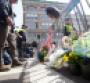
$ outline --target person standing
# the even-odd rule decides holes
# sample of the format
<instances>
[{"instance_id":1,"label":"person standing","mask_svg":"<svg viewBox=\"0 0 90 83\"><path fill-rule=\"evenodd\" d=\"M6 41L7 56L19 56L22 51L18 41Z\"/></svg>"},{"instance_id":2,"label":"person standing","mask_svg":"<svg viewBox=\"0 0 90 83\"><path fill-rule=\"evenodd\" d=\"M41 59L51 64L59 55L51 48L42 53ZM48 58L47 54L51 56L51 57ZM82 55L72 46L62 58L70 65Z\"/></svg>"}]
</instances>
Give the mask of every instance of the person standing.
<instances>
[{"instance_id":1,"label":"person standing","mask_svg":"<svg viewBox=\"0 0 90 83\"><path fill-rule=\"evenodd\" d=\"M60 55L59 56L58 52L59 54L58 49L56 51L55 49L59 47L61 47L61 39L63 34L62 33L63 29L62 28L62 24L60 16L60 13L58 9L51 7L47 7L46 9L46 13L49 18L52 18L50 19L54 21L52 24L51 28L54 32L54 38L53 36L54 41L57 36L57 32L58 33L60 34L60 36L58 35L60 38L60 42L57 38L57 41L55 41L56 43L53 42L52 45L54 45L50 48L50 52L48 54L49 61L48 65L51 66L53 66L53 64L57 59ZM54 51L55 51L55 52L54 53Z\"/></svg>"},{"instance_id":2,"label":"person standing","mask_svg":"<svg viewBox=\"0 0 90 83\"><path fill-rule=\"evenodd\" d=\"M14 4L18 1L16 0L0 0L0 69L3 69L3 63L4 65L2 57L3 55L4 44L6 39L7 39L8 30L9 26L8 28L9 25L10 27L14 25L13 18L12 5L13 4Z\"/></svg>"},{"instance_id":3,"label":"person standing","mask_svg":"<svg viewBox=\"0 0 90 83\"><path fill-rule=\"evenodd\" d=\"M55 39L56 37L57 39L57 34L61 34L59 35L58 35L60 38L60 40L62 36L62 32L63 28L62 30L62 24L60 16L60 13L58 9L51 7L47 7L46 9L46 13L49 18L51 18L51 19L53 22L51 28L52 29L54 33L53 34ZM58 46L61 44L61 40L59 41L58 42L58 38L56 43Z\"/></svg>"},{"instance_id":4,"label":"person standing","mask_svg":"<svg viewBox=\"0 0 90 83\"><path fill-rule=\"evenodd\" d=\"M8 39L7 37L8 44L10 48L12 60L12 66L16 66L21 65L23 64L19 61L18 56L18 52L16 46L17 46L16 39L16 35L14 31L14 28L11 28L8 34Z\"/></svg>"},{"instance_id":5,"label":"person standing","mask_svg":"<svg viewBox=\"0 0 90 83\"><path fill-rule=\"evenodd\" d=\"M20 58L24 59L26 47L26 36L24 32L23 31L19 31L17 34L17 39L16 39L17 41L17 45L19 57ZM21 59L21 61L22 61L22 60Z\"/></svg>"},{"instance_id":6,"label":"person standing","mask_svg":"<svg viewBox=\"0 0 90 83\"><path fill-rule=\"evenodd\" d=\"M52 29L56 31L60 30L61 26L60 17L59 9L58 11L56 8L51 7L47 7L46 9L46 13L48 16L48 17L52 18L50 19L54 21L51 27Z\"/></svg>"},{"instance_id":7,"label":"person standing","mask_svg":"<svg viewBox=\"0 0 90 83\"><path fill-rule=\"evenodd\" d=\"M74 28L71 22L67 21L65 24L64 29L63 33L64 31L64 36L68 36L72 35L72 33L74 30Z\"/></svg>"}]
</instances>

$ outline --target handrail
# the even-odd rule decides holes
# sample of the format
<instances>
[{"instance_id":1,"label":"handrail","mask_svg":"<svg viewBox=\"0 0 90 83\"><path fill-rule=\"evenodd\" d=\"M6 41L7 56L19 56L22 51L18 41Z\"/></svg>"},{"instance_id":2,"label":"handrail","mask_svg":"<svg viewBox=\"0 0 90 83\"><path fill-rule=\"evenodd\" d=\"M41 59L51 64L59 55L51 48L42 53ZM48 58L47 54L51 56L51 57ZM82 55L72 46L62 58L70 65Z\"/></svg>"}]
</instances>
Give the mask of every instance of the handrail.
<instances>
[{"instance_id":1,"label":"handrail","mask_svg":"<svg viewBox=\"0 0 90 83\"><path fill-rule=\"evenodd\" d=\"M83 27L87 27L85 25L84 19L85 21L83 14L81 14L81 12L78 6L76 6L76 8L80 18L80 20L82 23ZM85 29L86 31L86 28Z\"/></svg>"},{"instance_id":2,"label":"handrail","mask_svg":"<svg viewBox=\"0 0 90 83\"><path fill-rule=\"evenodd\" d=\"M85 21L86 31L88 30L88 26L86 17L83 7L82 3L80 1L80 6L81 6L84 18Z\"/></svg>"},{"instance_id":3,"label":"handrail","mask_svg":"<svg viewBox=\"0 0 90 83\"><path fill-rule=\"evenodd\" d=\"M89 8L90 6L90 4L88 0L86 0L86 2L88 6Z\"/></svg>"},{"instance_id":4,"label":"handrail","mask_svg":"<svg viewBox=\"0 0 90 83\"><path fill-rule=\"evenodd\" d=\"M68 15L77 5L80 1L81 0L71 0L67 7L65 9L62 13L61 16L66 16L64 17L68 16Z\"/></svg>"},{"instance_id":5,"label":"handrail","mask_svg":"<svg viewBox=\"0 0 90 83\"><path fill-rule=\"evenodd\" d=\"M79 27L79 31L81 32L80 23L77 13L76 9L75 11L74 9L75 14L78 27Z\"/></svg>"}]
</instances>

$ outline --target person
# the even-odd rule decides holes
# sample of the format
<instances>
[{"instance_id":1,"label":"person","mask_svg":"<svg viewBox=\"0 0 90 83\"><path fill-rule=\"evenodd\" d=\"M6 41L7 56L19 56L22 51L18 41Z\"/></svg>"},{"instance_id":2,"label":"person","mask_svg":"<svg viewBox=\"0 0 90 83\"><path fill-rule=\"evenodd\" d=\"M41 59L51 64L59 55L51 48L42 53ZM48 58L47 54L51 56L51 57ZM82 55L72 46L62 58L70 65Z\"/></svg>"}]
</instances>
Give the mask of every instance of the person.
<instances>
[{"instance_id":1,"label":"person","mask_svg":"<svg viewBox=\"0 0 90 83\"><path fill-rule=\"evenodd\" d=\"M58 35L60 38L61 39L62 37L62 33L63 29L62 28L62 24L60 16L60 13L58 9L51 7L47 7L46 9L46 13L51 19L52 20L53 20L52 26L50 28L52 29L53 33L53 38L54 38L58 37L55 35L58 33L60 34ZM60 43L62 42L57 41L57 45L59 45L57 47L62 44ZM62 40L60 40L60 41L61 41Z\"/></svg>"},{"instance_id":2,"label":"person","mask_svg":"<svg viewBox=\"0 0 90 83\"><path fill-rule=\"evenodd\" d=\"M28 28L26 25L22 25L22 29L24 29L24 30Z\"/></svg>"},{"instance_id":3,"label":"person","mask_svg":"<svg viewBox=\"0 0 90 83\"><path fill-rule=\"evenodd\" d=\"M6 44L4 48L4 53L3 57L4 61L4 65L7 66L8 64L9 68L7 69L10 69L12 65L12 60L11 56L8 51L9 51L9 48L7 44Z\"/></svg>"},{"instance_id":4,"label":"person","mask_svg":"<svg viewBox=\"0 0 90 83\"><path fill-rule=\"evenodd\" d=\"M64 32L64 37L62 39L62 45L64 48L65 49L72 49L72 47L73 41L78 39L77 29L76 31L75 27L73 27L73 25L70 20L71 19L67 18L65 24L63 34Z\"/></svg>"},{"instance_id":5,"label":"person","mask_svg":"<svg viewBox=\"0 0 90 83\"><path fill-rule=\"evenodd\" d=\"M38 45L36 41L33 41L32 44L33 49L34 48L38 48Z\"/></svg>"},{"instance_id":6,"label":"person","mask_svg":"<svg viewBox=\"0 0 90 83\"><path fill-rule=\"evenodd\" d=\"M53 20L54 21L51 27L54 31L54 33L58 33L60 34L60 39L62 39L63 33L62 35L63 29L62 24L60 16L60 13L58 9L51 7L47 7L46 10L47 15L52 19L50 20ZM46 65L51 66L53 66L53 64L56 60L57 62L58 57L60 57L64 52L65 51L61 48L57 49L58 47L62 47L58 45L63 45L61 43L63 42L61 40L57 42L57 45L59 46L55 46L54 42L53 45L54 43L53 47L53 51L51 52L54 52L50 54L49 52L49 63ZM56 47L56 51L55 49ZM55 34L55 35L56 35L57 34ZM55 38L55 37L54 36L54 38ZM62 60L62 57L61 58Z\"/></svg>"},{"instance_id":7,"label":"person","mask_svg":"<svg viewBox=\"0 0 90 83\"><path fill-rule=\"evenodd\" d=\"M26 47L26 56L29 57L33 57L33 48L31 44L27 44Z\"/></svg>"},{"instance_id":8,"label":"person","mask_svg":"<svg viewBox=\"0 0 90 83\"><path fill-rule=\"evenodd\" d=\"M68 22L67 20L64 27L64 31L62 32L64 32L64 36L70 36L71 34L74 30L72 23L68 20Z\"/></svg>"},{"instance_id":9,"label":"person","mask_svg":"<svg viewBox=\"0 0 90 83\"><path fill-rule=\"evenodd\" d=\"M41 49L38 49L37 54L37 58L40 63L44 63L44 59L43 48L39 48Z\"/></svg>"},{"instance_id":10,"label":"person","mask_svg":"<svg viewBox=\"0 0 90 83\"><path fill-rule=\"evenodd\" d=\"M16 0L0 0L0 70L3 70L3 65L4 63L2 58L3 56L3 52L5 40L7 39L8 30L8 26L12 27L10 26L14 25L13 18L12 5L13 4L14 4L18 1Z\"/></svg>"},{"instance_id":11,"label":"person","mask_svg":"<svg viewBox=\"0 0 90 83\"><path fill-rule=\"evenodd\" d=\"M46 14L53 20L54 20L53 24L52 24L51 28L56 31L60 31L59 30L61 27L60 17L60 13L58 9L51 7L47 7L46 10Z\"/></svg>"},{"instance_id":12,"label":"person","mask_svg":"<svg viewBox=\"0 0 90 83\"><path fill-rule=\"evenodd\" d=\"M19 61L18 56L17 50L16 47L16 35L14 31L14 28L11 28L8 34L7 40L8 42L8 44L10 48L12 60L12 66L16 66L21 65L23 64Z\"/></svg>"},{"instance_id":13,"label":"person","mask_svg":"<svg viewBox=\"0 0 90 83\"><path fill-rule=\"evenodd\" d=\"M25 61L24 57L26 53L25 50L26 52L26 36L24 32L23 31L19 31L17 34L17 39L16 37L18 51L19 57L21 61Z\"/></svg>"}]
</instances>

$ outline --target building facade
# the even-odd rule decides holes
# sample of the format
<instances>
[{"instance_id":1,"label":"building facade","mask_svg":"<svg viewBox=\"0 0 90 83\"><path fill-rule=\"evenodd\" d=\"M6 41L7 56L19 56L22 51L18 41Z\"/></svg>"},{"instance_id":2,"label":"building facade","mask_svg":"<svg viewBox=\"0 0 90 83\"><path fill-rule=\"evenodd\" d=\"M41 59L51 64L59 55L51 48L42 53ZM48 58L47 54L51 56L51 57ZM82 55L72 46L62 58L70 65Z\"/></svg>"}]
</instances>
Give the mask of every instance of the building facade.
<instances>
[{"instance_id":1,"label":"building facade","mask_svg":"<svg viewBox=\"0 0 90 83\"><path fill-rule=\"evenodd\" d=\"M32 42L34 39L36 41L37 40L41 41L47 38L48 29L52 24L53 21L46 15L45 9L48 7L54 7L59 9L60 13L61 13L66 6L66 3L51 2L45 2L47 1L43 2L45 1L37 2L36 2L29 0L23 0L23 4L24 14L24 24L28 27L28 31L27 35L29 39L27 40L30 42ZM38 39L38 35L40 35L40 39Z\"/></svg>"}]
</instances>

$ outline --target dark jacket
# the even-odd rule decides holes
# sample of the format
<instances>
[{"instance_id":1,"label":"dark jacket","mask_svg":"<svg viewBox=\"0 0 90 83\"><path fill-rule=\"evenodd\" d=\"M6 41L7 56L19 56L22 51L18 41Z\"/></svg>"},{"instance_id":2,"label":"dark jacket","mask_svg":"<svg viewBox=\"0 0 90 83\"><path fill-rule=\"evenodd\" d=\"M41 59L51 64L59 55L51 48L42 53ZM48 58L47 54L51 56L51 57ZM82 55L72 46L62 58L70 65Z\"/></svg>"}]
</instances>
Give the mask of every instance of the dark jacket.
<instances>
[{"instance_id":1,"label":"dark jacket","mask_svg":"<svg viewBox=\"0 0 90 83\"><path fill-rule=\"evenodd\" d=\"M64 36L70 36L71 33L67 31L67 27L65 25L64 28L64 32L63 30Z\"/></svg>"},{"instance_id":2,"label":"dark jacket","mask_svg":"<svg viewBox=\"0 0 90 83\"><path fill-rule=\"evenodd\" d=\"M12 8L10 1L11 0L0 0L0 24L6 24L6 20L7 16L12 16L13 15Z\"/></svg>"},{"instance_id":3,"label":"dark jacket","mask_svg":"<svg viewBox=\"0 0 90 83\"><path fill-rule=\"evenodd\" d=\"M20 31L19 34L21 36L23 37L20 37L18 36L16 40L17 42L17 48L22 48L23 42L26 42L26 36L24 32Z\"/></svg>"},{"instance_id":4,"label":"dark jacket","mask_svg":"<svg viewBox=\"0 0 90 83\"><path fill-rule=\"evenodd\" d=\"M26 36L25 32L21 31L20 30L19 35L22 36L22 41L25 41L26 43Z\"/></svg>"}]
</instances>

